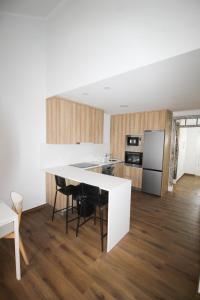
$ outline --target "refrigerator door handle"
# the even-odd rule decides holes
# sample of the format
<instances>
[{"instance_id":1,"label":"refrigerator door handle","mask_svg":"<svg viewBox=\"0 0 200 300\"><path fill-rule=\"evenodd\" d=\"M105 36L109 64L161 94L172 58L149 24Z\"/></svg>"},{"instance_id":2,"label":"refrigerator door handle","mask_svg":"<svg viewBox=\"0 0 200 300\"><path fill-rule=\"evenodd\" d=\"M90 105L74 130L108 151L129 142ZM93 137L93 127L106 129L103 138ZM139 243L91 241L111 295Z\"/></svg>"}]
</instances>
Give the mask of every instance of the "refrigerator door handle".
<instances>
[{"instance_id":1,"label":"refrigerator door handle","mask_svg":"<svg viewBox=\"0 0 200 300\"><path fill-rule=\"evenodd\" d=\"M147 170L159 172L162 172L162 170L152 169L147 168L143 168L143 170Z\"/></svg>"}]
</instances>

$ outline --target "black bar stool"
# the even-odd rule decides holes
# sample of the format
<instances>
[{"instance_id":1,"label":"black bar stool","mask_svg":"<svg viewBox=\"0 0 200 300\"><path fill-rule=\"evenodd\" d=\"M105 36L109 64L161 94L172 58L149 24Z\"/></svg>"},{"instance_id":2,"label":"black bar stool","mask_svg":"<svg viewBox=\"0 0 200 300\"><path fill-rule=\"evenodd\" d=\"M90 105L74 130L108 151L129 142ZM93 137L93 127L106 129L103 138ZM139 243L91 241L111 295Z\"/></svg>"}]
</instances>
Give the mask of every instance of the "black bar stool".
<instances>
[{"instance_id":1,"label":"black bar stool","mask_svg":"<svg viewBox=\"0 0 200 300\"><path fill-rule=\"evenodd\" d=\"M55 197L53 209L52 218L52 223L54 219L54 214L61 211L65 210L66 212L66 233L68 233L68 223L78 218L76 217L74 218L69 220L68 217L68 211L71 210L72 210L72 214L75 207L74 206L74 196L76 196L79 190L79 186L81 185L76 186L72 185L66 185L66 183L65 178L55 175L56 187ZM66 196L66 206L65 208L56 210L57 192L58 194L58 192ZM69 206L69 196L72 195L72 204L73 205Z\"/></svg>"},{"instance_id":2,"label":"black bar stool","mask_svg":"<svg viewBox=\"0 0 200 300\"><path fill-rule=\"evenodd\" d=\"M104 248L104 239L107 235L107 231L106 233L104 233L103 222L107 222L107 216L105 220L103 215L104 211L107 206L108 202L108 192L102 190L101 192L98 187L82 183L80 185L80 194L78 198L77 196L77 206L78 218L76 232L76 236L78 236L79 228L88 221L92 218L94 218L94 222L96 225L96 219L100 219L100 223L101 245L101 249L103 252ZM99 217L96 216L96 209L99 208ZM83 216L84 220L81 224L80 221L80 220Z\"/></svg>"}]
</instances>

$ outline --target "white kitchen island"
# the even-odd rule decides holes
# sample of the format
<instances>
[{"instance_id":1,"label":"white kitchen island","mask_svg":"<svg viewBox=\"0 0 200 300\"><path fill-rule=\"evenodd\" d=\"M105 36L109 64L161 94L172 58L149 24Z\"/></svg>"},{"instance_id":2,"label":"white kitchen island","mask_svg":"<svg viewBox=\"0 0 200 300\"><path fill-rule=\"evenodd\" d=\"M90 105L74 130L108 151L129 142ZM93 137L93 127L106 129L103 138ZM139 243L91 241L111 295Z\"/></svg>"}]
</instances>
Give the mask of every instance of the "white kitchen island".
<instances>
[{"instance_id":1,"label":"white kitchen island","mask_svg":"<svg viewBox=\"0 0 200 300\"><path fill-rule=\"evenodd\" d=\"M131 197L131 180L121 178L88 171L84 169L66 165L67 166L62 166L49 168L45 170L48 173L66 178L67 179L96 186L100 188L109 192L108 207L108 217L107 240L107 253L129 232L130 226L130 219Z\"/></svg>"}]
</instances>

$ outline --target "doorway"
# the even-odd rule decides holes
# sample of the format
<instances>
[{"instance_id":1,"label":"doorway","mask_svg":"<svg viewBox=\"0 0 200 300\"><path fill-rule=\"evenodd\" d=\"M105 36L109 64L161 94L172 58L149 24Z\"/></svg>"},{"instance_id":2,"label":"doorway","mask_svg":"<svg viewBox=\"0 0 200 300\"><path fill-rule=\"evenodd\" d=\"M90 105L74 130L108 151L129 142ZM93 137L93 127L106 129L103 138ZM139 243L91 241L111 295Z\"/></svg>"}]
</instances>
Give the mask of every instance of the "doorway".
<instances>
[{"instance_id":1,"label":"doorway","mask_svg":"<svg viewBox=\"0 0 200 300\"><path fill-rule=\"evenodd\" d=\"M187 175L200 176L200 116L193 116L189 117L182 117L178 119L174 119L174 152L173 173L173 183L176 184L185 174Z\"/></svg>"}]
</instances>

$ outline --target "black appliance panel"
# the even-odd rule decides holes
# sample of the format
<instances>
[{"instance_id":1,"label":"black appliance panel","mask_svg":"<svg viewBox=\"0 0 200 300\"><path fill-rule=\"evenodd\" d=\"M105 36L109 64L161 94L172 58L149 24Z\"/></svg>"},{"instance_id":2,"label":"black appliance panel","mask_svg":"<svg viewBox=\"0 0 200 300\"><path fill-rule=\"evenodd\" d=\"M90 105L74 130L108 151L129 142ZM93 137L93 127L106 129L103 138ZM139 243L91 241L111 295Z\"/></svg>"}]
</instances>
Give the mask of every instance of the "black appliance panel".
<instances>
[{"instance_id":1,"label":"black appliance panel","mask_svg":"<svg viewBox=\"0 0 200 300\"><path fill-rule=\"evenodd\" d=\"M139 146L139 143L141 139L142 138L138 137L128 136L127 139L127 145L130 146Z\"/></svg>"},{"instance_id":2,"label":"black appliance panel","mask_svg":"<svg viewBox=\"0 0 200 300\"><path fill-rule=\"evenodd\" d=\"M143 153L141 152L133 152L125 151L125 163L133 165L142 166Z\"/></svg>"}]
</instances>

